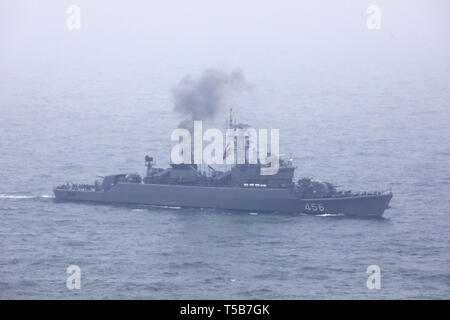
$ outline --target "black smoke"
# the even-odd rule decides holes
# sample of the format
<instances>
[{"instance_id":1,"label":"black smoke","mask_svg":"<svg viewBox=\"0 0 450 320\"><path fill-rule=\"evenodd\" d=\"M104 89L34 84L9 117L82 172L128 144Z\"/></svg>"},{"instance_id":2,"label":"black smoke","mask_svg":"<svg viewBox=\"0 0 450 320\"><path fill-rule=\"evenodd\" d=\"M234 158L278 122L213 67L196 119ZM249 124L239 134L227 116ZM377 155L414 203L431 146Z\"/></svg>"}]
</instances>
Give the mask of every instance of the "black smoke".
<instances>
[{"instance_id":1,"label":"black smoke","mask_svg":"<svg viewBox=\"0 0 450 320\"><path fill-rule=\"evenodd\" d=\"M213 120L216 115L223 110L228 95L234 93L244 91L250 88L243 74L240 70L235 70L229 73L213 69L209 69L204 71L200 78L194 78L189 75L185 77L171 90L174 101L174 111L183 115L186 119L180 123L179 127L189 129L193 120L201 120L206 121Z\"/></svg>"}]
</instances>

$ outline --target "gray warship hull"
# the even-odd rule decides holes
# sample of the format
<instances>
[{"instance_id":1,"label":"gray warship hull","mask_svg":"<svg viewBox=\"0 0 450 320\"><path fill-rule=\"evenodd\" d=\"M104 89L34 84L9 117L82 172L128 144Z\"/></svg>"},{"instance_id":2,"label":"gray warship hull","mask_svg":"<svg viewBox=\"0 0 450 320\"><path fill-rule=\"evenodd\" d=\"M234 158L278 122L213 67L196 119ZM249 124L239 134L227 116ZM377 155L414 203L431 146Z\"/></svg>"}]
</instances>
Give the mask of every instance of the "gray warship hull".
<instances>
[{"instance_id":1,"label":"gray warship hull","mask_svg":"<svg viewBox=\"0 0 450 320\"><path fill-rule=\"evenodd\" d=\"M316 215L323 214L332 214L365 217L381 217L383 213L389 206L389 202L392 197L392 193L385 193L362 195L338 196L327 198L316 198L306 199L300 197L288 188L260 188L230 187L214 187L179 185L132 183L118 183L109 190L91 191L93 190L53 189L57 201L83 201L107 203L135 204L203 208L211 208L229 210L236 210L252 212L278 212L312 214Z\"/></svg>"}]
</instances>

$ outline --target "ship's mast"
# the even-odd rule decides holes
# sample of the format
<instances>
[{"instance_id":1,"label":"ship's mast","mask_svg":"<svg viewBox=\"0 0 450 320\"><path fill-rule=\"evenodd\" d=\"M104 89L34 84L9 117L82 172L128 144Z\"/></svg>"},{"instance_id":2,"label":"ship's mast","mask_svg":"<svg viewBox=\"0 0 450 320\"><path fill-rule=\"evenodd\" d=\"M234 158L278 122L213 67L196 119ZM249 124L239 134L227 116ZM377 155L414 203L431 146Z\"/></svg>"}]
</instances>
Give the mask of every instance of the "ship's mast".
<instances>
[{"instance_id":1,"label":"ship's mast","mask_svg":"<svg viewBox=\"0 0 450 320\"><path fill-rule=\"evenodd\" d=\"M227 129L230 128L234 127L233 126L233 121L232 116L233 114L232 107L230 108L229 119L227 125Z\"/></svg>"},{"instance_id":2,"label":"ship's mast","mask_svg":"<svg viewBox=\"0 0 450 320\"><path fill-rule=\"evenodd\" d=\"M228 129L235 129L233 122L233 111L232 107L230 107L229 112L229 117L227 121L226 119L226 128L228 132ZM233 139L233 143L234 161L236 161L236 147L234 139L234 136ZM226 172L228 170L228 166L226 162L226 156L225 156L224 160L225 168ZM227 149L227 147L228 145L225 146L224 154L226 155Z\"/></svg>"}]
</instances>

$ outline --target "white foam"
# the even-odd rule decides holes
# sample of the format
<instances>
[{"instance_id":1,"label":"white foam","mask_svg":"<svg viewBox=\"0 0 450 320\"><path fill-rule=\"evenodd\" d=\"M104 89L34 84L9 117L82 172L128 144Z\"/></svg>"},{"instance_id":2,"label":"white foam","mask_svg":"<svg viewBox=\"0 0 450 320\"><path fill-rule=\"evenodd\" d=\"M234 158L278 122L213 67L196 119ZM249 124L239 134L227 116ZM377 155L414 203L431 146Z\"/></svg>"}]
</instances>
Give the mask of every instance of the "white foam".
<instances>
[{"instance_id":1,"label":"white foam","mask_svg":"<svg viewBox=\"0 0 450 320\"><path fill-rule=\"evenodd\" d=\"M42 198L46 199L50 198L54 198L54 196L52 195L43 195L39 196L27 195L16 195L4 194L0 194L0 199L31 199Z\"/></svg>"},{"instance_id":2,"label":"white foam","mask_svg":"<svg viewBox=\"0 0 450 320\"><path fill-rule=\"evenodd\" d=\"M150 205L148 206L156 208L170 209L174 209L178 210L183 208L182 207L174 206L170 206L154 205Z\"/></svg>"},{"instance_id":3,"label":"white foam","mask_svg":"<svg viewBox=\"0 0 450 320\"><path fill-rule=\"evenodd\" d=\"M14 195L0 194L0 198L7 199L27 199L36 198L36 196L20 195Z\"/></svg>"}]
</instances>

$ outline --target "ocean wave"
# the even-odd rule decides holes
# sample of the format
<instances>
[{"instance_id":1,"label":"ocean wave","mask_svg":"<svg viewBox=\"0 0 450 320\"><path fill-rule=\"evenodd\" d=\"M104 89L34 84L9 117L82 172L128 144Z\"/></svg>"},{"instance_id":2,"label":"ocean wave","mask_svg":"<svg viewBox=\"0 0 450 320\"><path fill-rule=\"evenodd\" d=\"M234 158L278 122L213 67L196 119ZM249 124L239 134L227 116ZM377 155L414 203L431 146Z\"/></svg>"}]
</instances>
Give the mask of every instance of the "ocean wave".
<instances>
[{"instance_id":1,"label":"ocean wave","mask_svg":"<svg viewBox=\"0 0 450 320\"><path fill-rule=\"evenodd\" d=\"M23 195L5 194L0 194L0 199L35 199L42 198L46 199L50 198L54 198L54 196L52 195L43 195L39 196L29 195Z\"/></svg>"},{"instance_id":2,"label":"ocean wave","mask_svg":"<svg viewBox=\"0 0 450 320\"><path fill-rule=\"evenodd\" d=\"M167 209L171 209L178 210L183 208L178 206L174 206L158 205L148 205L151 207L160 208Z\"/></svg>"},{"instance_id":3,"label":"ocean wave","mask_svg":"<svg viewBox=\"0 0 450 320\"><path fill-rule=\"evenodd\" d=\"M0 199L28 199L37 198L36 196L22 195L12 195L4 194L0 194Z\"/></svg>"},{"instance_id":4,"label":"ocean wave","mask_svg":"<svg viewBox=\"0 0 450 320\"><path fill-rule=\"evenodd\" d=\"M41 195L40 198L47 198L45 199L50 198L55 198L55 196L53 195Z\"/></svg>"},{"instance_id":5,"label":"ocean wave","mask_svg":"<svg viewBox=\"0 0 450 320\"><path fill-rule=\"evenodd\" d=\"M343 216L343 214L331 214L326 213L322 214L319 214L314 216L323 217L330 217Z\"/></svg>"}]
</instances>

